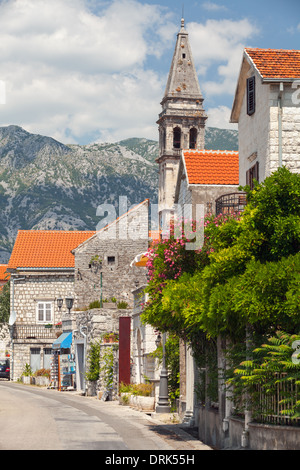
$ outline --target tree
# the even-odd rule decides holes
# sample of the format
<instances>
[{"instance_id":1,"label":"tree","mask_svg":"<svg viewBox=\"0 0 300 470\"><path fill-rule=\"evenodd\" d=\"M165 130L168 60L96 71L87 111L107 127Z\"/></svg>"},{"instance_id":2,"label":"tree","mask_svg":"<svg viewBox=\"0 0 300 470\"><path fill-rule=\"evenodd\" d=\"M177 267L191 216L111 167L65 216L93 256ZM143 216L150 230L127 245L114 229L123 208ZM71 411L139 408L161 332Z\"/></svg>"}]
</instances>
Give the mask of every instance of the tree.
<instances>
[{"instance_id":1,"label":"tree","mask_svg":"<svg viewBox=\"0 0 300 470\"><path fill-rule=\"evenodd\" d=\"M10 282L7 282L3 287L3 288L0 294L0 323L7 323L9 319L10 313Z\"/></svg>"},{"instance_id":2,"label":"tree","mask_svg":"<svg viewBox=\"0 0 300 470\"><path fill-rule=\"evenodd\" d=\"M151 299L145 310L144 319L155 326L176 332L183 337L195 340L197 333L202 332L209 337L225 336L233 341L244 340L246 326L258 330L274 332L279 327L291 332L299 329L299 294L300 202L300 175L292 173L285 168L281 168L252 191L246 186L248 204L243 213L237 217L206 219L204 245L201 251L194 253L192 268L185 262L184 245L181 254L181 261L173 260L174 266L181 262L183 268L178 276L173 275L171 270L160 285L157 281L162 278L166 264L163 257L164 250L161 246L156 250L148 289ZM173 274L178 273L174 268Z\"/></svg>"}]
</instances>

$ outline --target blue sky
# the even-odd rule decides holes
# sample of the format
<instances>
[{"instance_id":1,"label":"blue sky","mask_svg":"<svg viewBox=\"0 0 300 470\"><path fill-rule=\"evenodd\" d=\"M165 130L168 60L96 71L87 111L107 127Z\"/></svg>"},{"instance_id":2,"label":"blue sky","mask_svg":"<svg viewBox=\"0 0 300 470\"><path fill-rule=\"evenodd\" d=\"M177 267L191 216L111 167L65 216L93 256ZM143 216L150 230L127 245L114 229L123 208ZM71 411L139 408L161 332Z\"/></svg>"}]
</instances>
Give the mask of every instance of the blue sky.
<instances>
[{"instance_id":1,"label":"blue sky","mask_svg":"<svg viewBox=\"0 0 300 470\"><path fill-rule=\"evenodd\" d=\"M86 144L96 141L115 141L132 137L143 137L157 140L158 135L156 123L178 32L183 8L185 21L208 117L207 126L226 128L237 128L228 122L243 51L245 46L268 48L299 49L300 41L300 0L205 1L183 0L148 1L136 0L0 0L0 85L5 86L5 99L0 102L0 126L16 124L31 132L51 136L64 143Z\"/></svg>"}]
</instances>

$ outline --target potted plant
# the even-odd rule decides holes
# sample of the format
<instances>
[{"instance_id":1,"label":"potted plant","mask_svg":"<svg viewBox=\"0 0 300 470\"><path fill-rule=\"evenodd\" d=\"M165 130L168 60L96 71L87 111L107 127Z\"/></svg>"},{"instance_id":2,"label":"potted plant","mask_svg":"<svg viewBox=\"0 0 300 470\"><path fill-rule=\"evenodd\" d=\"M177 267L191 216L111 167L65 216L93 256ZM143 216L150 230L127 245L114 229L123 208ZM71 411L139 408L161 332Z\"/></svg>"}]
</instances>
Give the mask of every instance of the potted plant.
<instances>
[{"instance_id":1,"label":"potted plant","mask_svg":"<svg viewBox=\"0 0 300 470\"><path fill-rule=\"evenodd\" d=\"M26 363L22 374L21 377L22 382L25 384L31 384L32 380L33 371L28 363Z\"/></svg>"},{"instance_id":2,"label":"potted plant","mask_svg":"<svg viewBox=\"0 0 300 470\"><path fill-rule=\"evenodd\" d=\"M115 343L119 341L119 334L115 332L110 331L105 333L102 338L104 343Z\"/></svg>"}]
</instances>

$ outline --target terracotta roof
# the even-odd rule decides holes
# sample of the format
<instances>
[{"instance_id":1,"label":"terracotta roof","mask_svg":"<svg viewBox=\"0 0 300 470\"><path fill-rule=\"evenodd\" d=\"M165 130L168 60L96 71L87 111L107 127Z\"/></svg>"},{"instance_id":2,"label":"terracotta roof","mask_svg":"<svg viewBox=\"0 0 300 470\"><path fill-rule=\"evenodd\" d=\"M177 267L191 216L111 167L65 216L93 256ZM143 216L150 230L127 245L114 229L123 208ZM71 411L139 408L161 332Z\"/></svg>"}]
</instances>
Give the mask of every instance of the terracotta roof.
<instances>
[{"instance_id":1,"label":"terracotta roof","mask_svg":"<svg viewBox=\"0 0 300 470\"><path fill-rule=\"evenodd\" d=\"M18 233L10 259L8 265L8 269L27 268L74 268L74 255L70 252L81 243L95 234L97 232L89 231L45 231L33 230L25 231L21 230Z\"/></svg>"},{"instance_id":2,"label":"terracotta roof","mask_svg":"<svg viewBox=\"0 0 300 470\"><path fill-rule=\"evenodd\" d=\"M219 185L239 185L239 155L237 151L213 150L188 150L183 152L185 166L188 180L188 184Z\"/></svg>"},{"instance_id":3,"label":"terracotta roof","mask_svg":"<svg viewBox=\"0 0 300 470\"><path fill-rule=\"evenodd\" d=\"M8 281L10 277L10 276L7 272L6 274L6 270L8 266L8 264L0 264L0 281Z\"/></svg>"},{"instance_id":4,"label":"terracotta roof","mask_svg":"<svg viewBox=\"0 0 300 470\"><path fill-rule=\"evenodd\" d=\"M300 78L300 50L267 49L251 48L246 48L245 51L248 56L255 66L260 74L264 78L271 78L293 79Z\"/></svg>"}]
</instances>

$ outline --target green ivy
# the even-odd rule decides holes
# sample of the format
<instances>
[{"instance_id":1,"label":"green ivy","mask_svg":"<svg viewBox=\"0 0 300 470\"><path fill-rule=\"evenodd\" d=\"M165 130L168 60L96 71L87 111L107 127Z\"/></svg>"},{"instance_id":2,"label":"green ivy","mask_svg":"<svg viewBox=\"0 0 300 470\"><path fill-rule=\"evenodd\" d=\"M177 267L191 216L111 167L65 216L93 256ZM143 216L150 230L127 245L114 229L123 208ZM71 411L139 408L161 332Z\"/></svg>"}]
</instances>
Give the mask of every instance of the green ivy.
<instances>
[{"instance_id":1,"label":"green ivy","mask_svg":"<svg viewBox=\"0 0 300 470\"><path fill-rule=\"evenodd\" d=\"M100 373L100 350L101 342L99 341L95 341L90 343L90 347L88 357L88 371L86 374L86 379L89 381L96 381L99 379Z\"/></svg>"}]
</instances>

